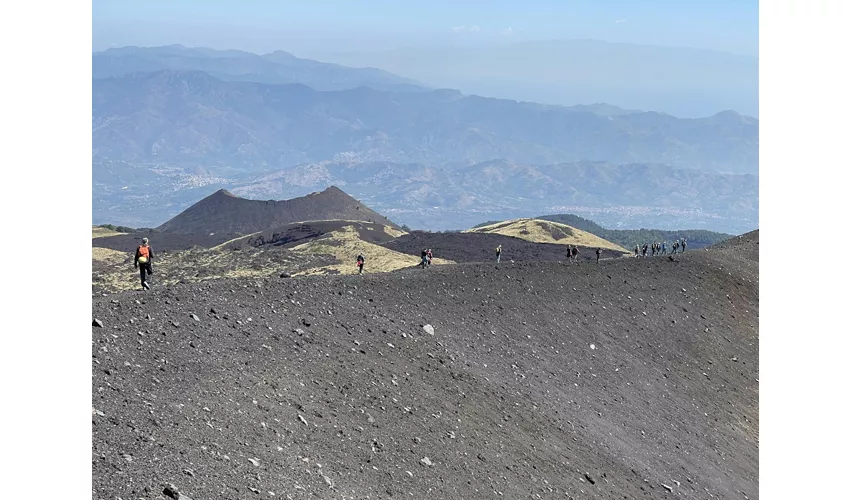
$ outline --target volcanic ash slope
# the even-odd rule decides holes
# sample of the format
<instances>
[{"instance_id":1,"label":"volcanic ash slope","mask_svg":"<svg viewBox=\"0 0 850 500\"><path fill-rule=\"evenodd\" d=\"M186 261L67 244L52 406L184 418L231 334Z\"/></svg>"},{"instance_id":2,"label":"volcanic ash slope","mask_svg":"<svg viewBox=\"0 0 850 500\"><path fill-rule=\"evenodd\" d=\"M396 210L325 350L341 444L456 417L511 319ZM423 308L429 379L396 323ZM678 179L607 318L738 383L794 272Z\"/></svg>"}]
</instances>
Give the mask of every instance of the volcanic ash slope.
<instances>
[{"instance_id":1,"label":"volcanic ash slope","mask_svg":"<svg viewBox=\"0 0 850 500\"><path fill-rule=\"evenodd\" d=\"M541 263L447 265L376 275L265 279L228 279L94 298L92 314L103 326L92 326L92 469L94 498L164 498L166 484L195 499L329 498L758 498L758 233L720 248L686 253L676 258L624 259L575 266Z\"/></svg>"}]
</instances>

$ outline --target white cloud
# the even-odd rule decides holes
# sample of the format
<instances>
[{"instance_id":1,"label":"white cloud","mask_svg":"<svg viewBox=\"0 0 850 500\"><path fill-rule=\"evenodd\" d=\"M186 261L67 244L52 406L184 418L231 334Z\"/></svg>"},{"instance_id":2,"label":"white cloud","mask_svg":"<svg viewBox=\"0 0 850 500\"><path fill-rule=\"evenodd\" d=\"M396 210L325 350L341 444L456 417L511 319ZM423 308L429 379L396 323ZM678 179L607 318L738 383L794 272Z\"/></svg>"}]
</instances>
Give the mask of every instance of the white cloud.
<instances>
[{"instance_id":1,"label":"white cloud","mask_svg":"<svg viewBox=\"0 0 850 500\"><path fill-rule=\"evenodd\" d=\"M513 31L511 27L509 27L500 31L500 34L506 36L511 36L513 33Z\"/></svg>"},{"instance_id":2,"label":"white cloud","mask_svg":"<svg viewBox=\"0 0 850 500\"><path fill-rule=\"evenodd\" d=\"M481 30L480 26L474 25L469 26L463 25L458 26L452 27L452 29L455 33L466 32L480 32Z\"/></svg>"},{"instance_id":3,"label":"white cloud","mask_svg":"<svg viewBox=\"0 0 850 500\"><path fill-rule=\"evenodd\" d=\"M627 22L627 19L618 19L620 20L615 20L615 23L623 23Z\"/></svg>"}]
</instances>

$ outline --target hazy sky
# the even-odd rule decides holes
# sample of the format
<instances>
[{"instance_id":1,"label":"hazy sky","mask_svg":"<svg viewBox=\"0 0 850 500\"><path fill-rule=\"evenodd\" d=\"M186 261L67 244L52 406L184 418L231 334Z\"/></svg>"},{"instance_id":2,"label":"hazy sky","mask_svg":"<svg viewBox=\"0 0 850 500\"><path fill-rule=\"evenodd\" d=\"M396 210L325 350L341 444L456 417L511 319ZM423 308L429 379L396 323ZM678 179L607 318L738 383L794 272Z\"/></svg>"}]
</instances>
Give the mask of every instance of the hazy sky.
<instances>
[{"instance_id":1,"label":"hazy sky","mask_svg":"<svg viewBox=\"0 0 850 500\"><path fill-rule=\"evenodd\" d=\"M758 56L758 0L548 0L503 1L499 0L437 0L423 1L387 0L254 0L232 1L210 0L147 0L141 1L93 0L93 51L116 46L179 44L223 49L230 48L262 53L280 49L306 57L335 52L451 44L474 45L530 40L588 38L610 41L708 48Z\"/></svg>"}]
</instances>

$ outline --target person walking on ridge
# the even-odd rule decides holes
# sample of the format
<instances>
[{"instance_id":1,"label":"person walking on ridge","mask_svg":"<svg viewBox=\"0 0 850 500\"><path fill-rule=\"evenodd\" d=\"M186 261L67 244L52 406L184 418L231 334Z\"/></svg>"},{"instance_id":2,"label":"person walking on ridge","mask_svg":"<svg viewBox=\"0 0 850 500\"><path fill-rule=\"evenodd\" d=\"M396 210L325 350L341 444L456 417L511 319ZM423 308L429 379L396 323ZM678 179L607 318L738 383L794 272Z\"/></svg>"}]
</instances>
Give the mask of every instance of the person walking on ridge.
<instances>
[{"instance_id":1,"label":"person walking on ridge","mask_svg":"<svg viewBox=\"0 0 850 500\"><path fill-rule=\"evenodd\" d=\"M359 270L358 274L362 274L364 265L365 263L365 258L361 253L357 256L356 260L357 266Z\"/></svg>"},{"instance_id":2,"label":"person walking on ridge","mask_svg":"<svg viewBox=\"0 0 850 500\"><path fill-rule=\"evenodd\" d=\"M496 263L500 263L500 259L502 250L502 248L501 244L497 246L495 251L496 253Z\"/></svg>"},{"instance_id":3,"label":"person walking on ridge","mask_svg":"<svg viewBox=\"0 0 850 500\"><path fill-rule=\"evenodd\" d=\"M150 286L146 278L146 274L149 276L153 274L152 267L153 252L151 247L149 245L149 241L147 237L143 237L141 243L136 249L134 261L134 267L140 270L140 278L143 289L149 290Z\"/></svg>"},{"instance_id":4,"label":"person walking on ridge","mask_svg":"<svg viewBox=\"0 0 850 500\"><path fill-rule=\"evenodd\" d=\"M680 251L684 252L687 244L685 238L682 238L682 243L681 241L682 250Z\"/></svg>"},{"instance_id":5,"label":"person walking on ridge","mask_svg":"<svg viewBox=\"0 0 850 500\"><path fill-rule=\"evenodd\" d=\"M579 251L577 246L573 246L571 252L573 263L578 263L578 255Z\"/></svg>"},{"instance_id":6,"label":"person walking on ridge","mask_svg":"<svg viewBox=\"0 0 850 500\"><path fill-rule=\"evenodd\" d=\"M597 265L599 263L602 252L601 248L597 248L596 251L596 261Z\"/></svg>"}]
</instances>

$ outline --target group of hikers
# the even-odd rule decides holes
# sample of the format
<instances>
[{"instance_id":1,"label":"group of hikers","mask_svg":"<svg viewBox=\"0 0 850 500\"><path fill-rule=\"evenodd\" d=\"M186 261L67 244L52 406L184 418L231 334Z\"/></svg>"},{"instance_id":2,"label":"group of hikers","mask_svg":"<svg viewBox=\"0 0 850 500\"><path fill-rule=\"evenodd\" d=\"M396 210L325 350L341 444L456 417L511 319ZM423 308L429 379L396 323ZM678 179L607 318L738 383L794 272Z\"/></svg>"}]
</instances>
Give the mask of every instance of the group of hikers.
<instances>
[{"instance_id":1,"label":"group of hikers","mask_svg":"<svg viewBox=\"0 0 850 500\"><path fill-rule=\"evenodd\" d=\"M144 289L150 289L149 277L153 275L152 262L154 255L148 239L144 237L135 252L134 267L140 270L140 276L141 284ZM648 252L650 256L663 255L668 255L667 241L645 244L641 247L636 244L633 257L647 257ZM433 257L433 251L429 248L421 251L421 260L417 267L427 268L431 265ZM579 248L574 245L567 245L567 255L569 263L578 263ZM687 245L686 238L673 241L670 254L684 252ZM365 256L360 252L355 259L359 274L363 273L365 262ZM495 248L496 263L500 263L502 251L501 243ZM602 248L597 248L595 252L597 264L602 256Z\"/></svg>"},{"instance_id":2,"label":"group of hikers","mask_svg":"<svg viewBox=\"0 0 850 500\"><path fill-rule=\"evenodd\" d=\"M667 241L663 242L656 242L649 244L645 243L642 247L637 244L634 248L634 252L633 257L647 257L648 252L650 256L663 255L668 255L668 250ZM670 253L672 254L684 252L688 243L684 237L680 240L678 239L673 242Z\"/></svg>"},{"instance_id":3,"label":"group of hikers","mask_svg":"<svg viewBox=\"0 0 850 500\"><path fill-rule=\"evenodd\" d=\"M431 265L433 256L432 249L423 249L421 253L421 260L418 266L421 266L423 269Z\"/></svg>"}]
</instances>

